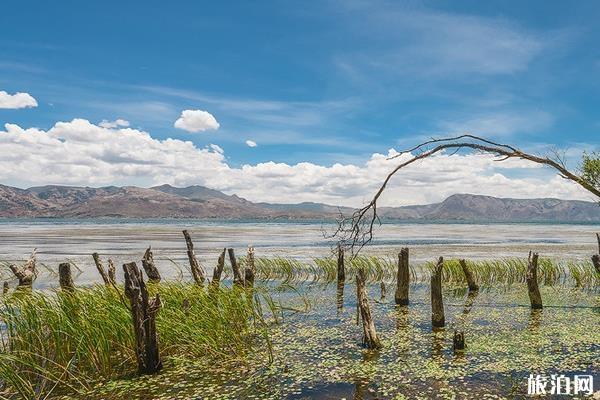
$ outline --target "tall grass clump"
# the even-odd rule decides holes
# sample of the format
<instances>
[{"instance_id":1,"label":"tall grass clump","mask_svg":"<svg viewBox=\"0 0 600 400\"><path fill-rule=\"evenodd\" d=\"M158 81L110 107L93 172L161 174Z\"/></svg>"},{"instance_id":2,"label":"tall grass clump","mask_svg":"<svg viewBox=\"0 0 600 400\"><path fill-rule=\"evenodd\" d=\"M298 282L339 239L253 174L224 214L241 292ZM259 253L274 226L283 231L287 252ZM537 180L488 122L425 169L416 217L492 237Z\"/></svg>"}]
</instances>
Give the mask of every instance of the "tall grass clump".
<instances>
[{"instance_id":1,"label":"tall grass clump","mask_svg":"<svg viewBox=\"0 0 600 400\"><path fill-rule=\"evenodd\" d=\"M0 396L33 399L50 397L55 394L81 394L93 383L135 373L136 367L132 322L128 302L124 301L121 289L94 286L69 292L42 293L19 291L3 298L0 313L1 332L0 351ZM149 285L150 293L160 293L163 305L156 318L161 356L165 359L171 356L209 362L241 360L258 344L269 344L266 311L275 316L277 311L274 303L259 293L246 291L242 288L212 288L208 291L195 285L180 283ZM265 303L270 310L263 310Z\"/></svg>"}]
</instances>

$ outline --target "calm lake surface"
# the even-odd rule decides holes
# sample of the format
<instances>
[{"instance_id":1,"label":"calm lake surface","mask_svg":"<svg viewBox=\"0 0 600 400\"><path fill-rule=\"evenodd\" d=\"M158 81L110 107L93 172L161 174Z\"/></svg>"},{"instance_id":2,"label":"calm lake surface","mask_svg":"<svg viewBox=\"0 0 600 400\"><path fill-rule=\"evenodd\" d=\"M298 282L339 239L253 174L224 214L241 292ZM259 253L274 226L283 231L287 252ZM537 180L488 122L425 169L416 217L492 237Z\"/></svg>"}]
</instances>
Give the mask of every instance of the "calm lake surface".
<instances>
[{"instance_id":1,"label":"calm lake surface","mask_svg":"<svg viewBox=\"0 0 600 400\"><path fill-rule=\"evenodd\" d=\"M76 277L76 283L98 282L99 278L90 253L97 252L105 259L112 258L117 266L125 262L140 260L146 247L152 246L159 271L166 277L188 276L186 248L181 231L188 228L195 243L196 254L206 270L211 271L223 247L235 248L239 256L244 255L248 245L254 245L257 257L281 256L304 260L331 255L334 240L326 238L324 233L332 233L333 224L320 222L302 223L285 222L269 223L252 221L236 222L222 222L190 220L159 220L153 221L123 220L10 220L0 220L0 262L17 262L26 259L34 247L38 249L38 261L51 270L57 270L58 263L71 259L83 272ZM597 249L595 233L600 231L599 224L518 224L412 223L397 222L385 224L378 228L372 245L364 250L364 254L370 254L394 256L401 246L409 246L411 250L411 262L417 263L432 260L439 256L484 259L510 257L526 257L529 250L538 251L542 256L560 259L588 259ZM41 286L54 285L57 278L48 273L39 278L37 284Z\"/></svg>"}]
</instances>

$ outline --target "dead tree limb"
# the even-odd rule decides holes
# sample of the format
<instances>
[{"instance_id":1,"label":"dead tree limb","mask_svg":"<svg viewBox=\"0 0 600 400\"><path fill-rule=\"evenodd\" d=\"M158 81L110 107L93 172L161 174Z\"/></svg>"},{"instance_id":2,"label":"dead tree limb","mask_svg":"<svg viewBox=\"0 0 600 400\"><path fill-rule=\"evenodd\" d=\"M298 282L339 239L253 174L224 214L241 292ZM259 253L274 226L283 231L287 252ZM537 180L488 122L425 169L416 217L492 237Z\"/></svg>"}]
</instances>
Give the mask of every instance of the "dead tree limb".
<instances>
[{"instance_id":1,"label":"dead tree limb","mask_svg":"<svg viewBox=\"0 0 600 400\"><path fill-rule=\"evenodd\" d=\"M205 279L204 272L202 267L198 261L195 254L194 250L194 246L190 235L187 230L183 230L183 234L186 242L187 250L187 254L188 258L193 279L197 285L203 286Z\"/></svg>"},{"instance_id":2,"label":"dead tree limb","mask_svg":"<svg viewBox=\"0 0 600 400\"><path fill-rule=\"evenodd\" d=\"M95 251L92 255L95 264L97 269L101 276L106 286L107 285L111 285L111 281L108 274L107 273L102 264L99 254Z\"/></svg>"},{"instance_id":3,"label":"dead tree limb","mask_svg":"<svg viewBox=\"0 0 600 400\"><path fill-rule=\"evenodd\" d=\"M135 353L138 365L138 372L142 374L152 374L158 372L162 367L159 351L156 327L156 316L161 306L160 298L158 294L152 299L149 299L148 291L141 271L134 262L123 265L125 280L125 293L130 301L134 332L136 343Z\"/></svg>"},{"instance_id":4,"label":"dead tree limb","mask_svg":"<svg viewBox=\"0 0 600 400\"><path fill-rule=\"evenodd\" d=\"M560 157L542 157L527 153L510 145L497 143L475 135L465 134L460 136L429 140L410 149L399 153L389 159L395 159L406 154L410 155L409 159L398 164L385 178L382 184L369 203L354 212L349 216L340 215L337 228L332 236L338 238L344 245L352 250L353 257L359 253L362 248L373 239L373 229L376 223L380 223L377 208L379 199L392 178L400 170L416 162L447 150L452 150L456 152L466 149L481 153L491 154L499 158L495 161L503 161L509 159L519 159L550 167L557 171L558 175L579 185L600 199L600 188L582 177L568 170Z\"/></svg>"},{"instance_id":5,"label":"dead tree limb","mask_svg":"<svg viewBox=\"0 0 600 400\"><path fill-rule=\"evenodd\" d=\"M355 276L357 291L357 301L363 328L363 345L370 349L376 349L381 347L381 344L377 335L373 318L372 317L365 285L366 280L364 270L360 267Z\"/></svg>"},{"instance_id":6,"label":"dead tree limb","mask_svg":"<svg viewBox=\"0 0 600 400\"><path fill-rule=\"evenodd\" d=\"M36 263L36 259L37 249L34 249L27 262L23 265L19 267L12 264L9 265L9 267L18 280L18 286L23 287L31 287L34 281L37 276Z\"/></svg>"},{"instance_id":7,"label":"dead tree limb","mask_svg":"<svg viewBox=\"0 0 600 400\"><path fill-rule=\"evenodd\" d=\"M161 281L161 277L159 272L155 265L153 257L153 253L150 245L147 250L146 250L142 259L142 265L149 279L149 281L157 283Z\"/></svg>"}]
</instances>

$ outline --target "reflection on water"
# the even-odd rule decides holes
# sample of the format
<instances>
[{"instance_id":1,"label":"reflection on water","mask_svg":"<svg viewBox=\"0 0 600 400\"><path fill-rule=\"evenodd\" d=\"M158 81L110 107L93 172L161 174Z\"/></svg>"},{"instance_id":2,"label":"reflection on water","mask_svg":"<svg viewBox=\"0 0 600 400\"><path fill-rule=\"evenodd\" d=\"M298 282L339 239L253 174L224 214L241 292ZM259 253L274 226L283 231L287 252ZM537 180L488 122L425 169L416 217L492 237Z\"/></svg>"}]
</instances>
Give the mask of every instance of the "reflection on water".
<instances>
[{"instance_id":1,"label":"reflection on water","mask_svg":"<svg viewBox=\"0 0 600 400\"><path fill-rule=\"evenodd\" d=\"M188 229L194 241L198 257L208 274L212 270L223 247L244 249L250 244L254 245L257 256L281 256L304 260L331 255L333 241L324 238L323 232L332 232L333 226L320 223L273 223L205 222L188 220L117 223L113 221L88 221L48 220L31 222L0 220L0 261L25 260L33 248L37 247L40 262L55 270L60 262L71 260L83 270L76 283L88 283L99 279L90 254L98 251L105 259L111 257L117 266L129 261L140 260L146 247L152 246L161 275L167 278L177 276L181 270L188 279L186 247L181 230ZM411 262L418 263L434 259L442 255L447 258L486 259L504 257L524 257L531 248L546 257L571 258L588 258L596 249L595 232L600 231L600 225L504 224L454 224L399 223L383 225L375 231L375 243L364 250L365 254L393 256L403 244L411 246ZM36 284L44 284L44 276ZM55 283L53 278L45 283Z\"/></svg>"}]
</instances>

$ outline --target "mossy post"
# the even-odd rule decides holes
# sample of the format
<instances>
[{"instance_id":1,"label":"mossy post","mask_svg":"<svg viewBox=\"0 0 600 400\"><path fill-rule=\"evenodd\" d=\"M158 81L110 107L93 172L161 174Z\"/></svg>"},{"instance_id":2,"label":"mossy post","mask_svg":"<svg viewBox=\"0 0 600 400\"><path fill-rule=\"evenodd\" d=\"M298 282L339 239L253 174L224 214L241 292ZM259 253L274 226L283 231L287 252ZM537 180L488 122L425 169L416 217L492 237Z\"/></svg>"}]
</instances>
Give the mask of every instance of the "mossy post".
<instances>
[{"instance_id":1,"label":"mossy post","mask_svg":"<svg viewBox=\"0 0 600 400\"><path fill-rule=\"evenodd\" d=\"M254 249L252 246L248 246L248 250L247 254L245 271L244 272L244 283L245 287L250 288L254 287L254 282L256 269L255 268Z\"/></svg>"},{"instance_id":2,"label":"mossy post","mask_svg":"<svg viewBox=\"0 0 600 400\"><path fill-rule=\"evenodd\" d=\"M345 282L345 275L344 254L344 248L343 248L341 243L338 243L337 250L337 279L338 283L343 282L341 283Z\"/></svg>"},{"instance_id":3,"label":"mossy post","mask_svg":"<svg viewBox=\"0 0 600 400\"><path fill-rule=\"evenodd\" d=\"M138 372L142 374L152 374L161 370L162 364L160 357L158 343L158 338L156 328L156 316L161 306L160 298L158 294L152 299L149 299L147 288L143 278L142 272L138 268L135 262L123 264L125 280L125 293L130 302L134 333L136 345L135 350L138 367Z\"/></svg>"},{"instance_id":4,"label":"mossy post","mask_svg":"<svg viewBox=\"0 0 600 400\"><path fill-rule=\"evenodd\" d=\"M364 270L360 267L356 274L357 301L361 319L362 319L363 335L363 345L370 349L376 349L381 347L381 344L378 338L371 312L365 285L366 280Z\"/></svg>"},{"instance_id":5,"label":"mossy post","mask_svg":"<svg viewBox=\"0 0 600 400\"><path fill-rule=\"evenodd\" d=\"M213 275L211 285L214 287L218 287L220 283L221 276L224 269L225 259L226 248L224 248L219 257L217 263L217 265L213 271Z\"/></svg>"},{"instance_id":6,"label":"mossy post","mask_svg":"<svg viewBox=\"0 0 600 400\"><path fill-rule=\"evenodd\" d=\"M453 339L453 350L455 353L459 353L464 351L465 347L465 343L464 332L455 330L454 332Z\"/></svg>"},{"instance_id":7,"label":"mossy post","mask_svg":"<svg viewBox=\"0 0 600 400\"><path fill-rule=\"evenodd\" d=\"M95 265L103 280L106 286L107 285L111 285L111 281L108 274L107 273L102 264L99 254L95 251L92 255Z\"/></svg>"},{"instance_id":8,"label":"mossy post","mask_svg":"<svg viewBox=\"0 0 600 400\"><path fill-rule=\"evenodd\" d=\"M459 260L459 261L467 282L469 290L469 292L475 292L479 290L479 288L471 271L468 267L466 260L462 259Z\"/></svg>"},{"instance_id":9,"label":"mossy post","mask_svg":"<svg viewBox=\"0 0 600 400\"><path fill-rule=\"evenodd\" d=\"M229 257L233 272L234 277L233 280L234 285L238 285L243 286L244 284L244 277L242 276L241 271L237 262L233 248L229 248L228 251Z\"/></svg>"},{"instance_id":10,"label":"mossy post","mask_svg":"<svg viewBox=\"0 0 600 400\"><path fill-rule=\"evenodd\" d=\"M538 263L538 253L532 253L530 250L528 258L528 266L526 279L528 288L528 292L532 309L541 309L543 308L541 295L539 290L538 283L537 275Z\"/></svg>"},{"instance_id":11,"label":"mossy post","mask_svg":"<svg viewBox=\"0 0 600 400\"><path fill-rule=\"evenodd\" d=\"M75 287L74 286L70 265L69 263L59 263L59 280L60 286L63 291L73 291Z\"/></svg>"},{"instance_id":12,"label":"mossy post","mask_svg":"<svg viewBox=\"0 0 600 400\"><path fill-rule=\"evenodd\" d=\"M409 249L405 247L401 249L400 253L398 255L397 282L395 294L395 303L398 305L405 306L409 304L409 289L410 281L409 258Z\"/></svg>"},{"instance_id":13,"label":"mossy post","mask_svg":"<svg viewBox=\"0 0 600 400\"><path fill-rule=\"evenodd\" d=\"M31 254L29 259L24 265L20 267L10 264L9 267L18 280L18 287L32 287L33 281L37 277L36 264L36 254L37 250L35 248Z\"/></svg>"},{"instance_id":14,"label":"mossy post","mask_svg":"<svg viewBox=\"0 0 600 400\"><path fill-rule=\"evenodd\" d=\"M440 328L445 326L445 319L442 292L442 273L444 262L443 257L439 257L438 261L432 273L431 280L431 299L432 321L432 328Z\"/></svg>"},{"instance_id":15,"label":"mossy post","mask_svg":"<svg viewBox=\"0 0 600 400\"><path fill-rule=\"evenodd\" d=\"M155 265L151 248L150 245L147 250L146 250L142 259L142 265L148 277L149 281L157 283L161 281L161 277L159 272Z\"/></svg>"},{"instance_id":16,"label":"mossy post","mask_svg":"<svg viewBox=\"0 0 600 400\"><path fill-rule=\"evenodd\" d=\"M193 279L196 284L200 286L203 286L205 279L204 272L201 266L196 257L194 250L194 246L190 235L187 230L182 230L185 240L187 248L187 254Z\"/></svg>"}]
</instances>

